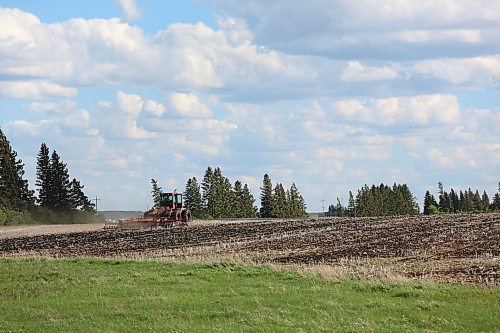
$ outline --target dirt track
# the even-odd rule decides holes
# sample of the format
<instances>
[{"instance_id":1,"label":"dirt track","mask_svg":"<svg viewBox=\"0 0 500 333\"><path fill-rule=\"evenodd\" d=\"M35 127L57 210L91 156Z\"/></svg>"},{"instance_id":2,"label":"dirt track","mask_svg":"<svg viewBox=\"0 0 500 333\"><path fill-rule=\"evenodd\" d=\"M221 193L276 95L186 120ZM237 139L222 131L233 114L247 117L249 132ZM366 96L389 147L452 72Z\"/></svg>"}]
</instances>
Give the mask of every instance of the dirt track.
<instances>
[{"instance_id":1,"label":"dirt track","mask_svg":"<svg viewBox=\"0 0 500 333\"><path fill-rule=\"evenodd\" d=\"M388 272L406 277L421 277L447 281L500 285L500 214L484 214L480 215L465 215L422 217L376 218L337 218L316 220L254 221L231 223L200 224L183 228L144 230L100 230L27 236L0 239L0 253L4 256L36 256L65 257L93 256L104 257L189 259L238 257L255 262L302 265L325 265L346 268L349 273Z\"/></svg>"}]
</instances>

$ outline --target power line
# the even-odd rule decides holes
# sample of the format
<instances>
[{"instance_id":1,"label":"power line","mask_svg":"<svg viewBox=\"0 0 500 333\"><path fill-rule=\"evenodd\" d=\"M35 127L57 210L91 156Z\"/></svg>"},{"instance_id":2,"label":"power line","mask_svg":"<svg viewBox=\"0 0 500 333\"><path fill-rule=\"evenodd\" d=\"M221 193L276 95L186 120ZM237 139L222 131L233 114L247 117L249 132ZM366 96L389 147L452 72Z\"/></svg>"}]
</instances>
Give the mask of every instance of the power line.
<instances>
[{"instance_id":1,"label":"power line","mask_svg":"<svg viewBox=\"0 0 500 333\"><path fill-rule=\"evenodd\" d=\"M95 205L96 215L98 212L98 201L102 200L96 196L95 199L92 200L95 201Z\"/></svg>"}]
</instances>

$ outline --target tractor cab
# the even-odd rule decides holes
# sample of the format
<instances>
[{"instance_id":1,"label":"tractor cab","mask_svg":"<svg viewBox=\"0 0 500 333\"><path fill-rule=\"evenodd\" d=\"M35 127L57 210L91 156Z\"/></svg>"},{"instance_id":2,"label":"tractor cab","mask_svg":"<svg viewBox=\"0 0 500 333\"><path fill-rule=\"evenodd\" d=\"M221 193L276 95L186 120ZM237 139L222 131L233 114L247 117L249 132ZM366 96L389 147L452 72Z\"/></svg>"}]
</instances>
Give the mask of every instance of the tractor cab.
<instances>
[{"instance_id":1,"label":"tractor cab","mask_svg":"<svg viewBox=\"0 0 500 333\"><path fill-rule=\"evenodd\" d=\"M166 207L172 209L182 209L183 205L182 194L174 192L172 193L161 193L161 197L160 206L162 207Z\"/></svg>"}]
</instances>

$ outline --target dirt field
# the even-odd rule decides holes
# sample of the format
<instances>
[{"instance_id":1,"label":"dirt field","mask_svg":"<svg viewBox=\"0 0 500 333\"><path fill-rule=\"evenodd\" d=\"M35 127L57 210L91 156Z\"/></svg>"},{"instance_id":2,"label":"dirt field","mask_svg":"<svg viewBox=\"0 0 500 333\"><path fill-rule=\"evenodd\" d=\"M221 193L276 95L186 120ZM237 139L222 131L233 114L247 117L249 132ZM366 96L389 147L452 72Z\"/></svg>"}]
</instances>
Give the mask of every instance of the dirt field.
<instances>
[{"instance_id":1,"label":"dirt field","mask_svg":"<svg viewBox=\"0 0 500 333\"><path fill-rule=\"evenodd\" d=\"M101 230L98 225L89 225L87 230L73 230L69 227L51 226L52 231L34 235L36 231L16 235L13 231L0 229L0 256L95 257L147 259L204 262L214 262L223 260L291 265L330 276L346 274L357 274L379 278L398 279L421 278L460 283L470 283L500 286L500 214L477 215L429 216L382 218L345 218L289 220L285 221L199 222L187 227L176 227L171 229L117 230Z\"/></svg>"}]
</instances>

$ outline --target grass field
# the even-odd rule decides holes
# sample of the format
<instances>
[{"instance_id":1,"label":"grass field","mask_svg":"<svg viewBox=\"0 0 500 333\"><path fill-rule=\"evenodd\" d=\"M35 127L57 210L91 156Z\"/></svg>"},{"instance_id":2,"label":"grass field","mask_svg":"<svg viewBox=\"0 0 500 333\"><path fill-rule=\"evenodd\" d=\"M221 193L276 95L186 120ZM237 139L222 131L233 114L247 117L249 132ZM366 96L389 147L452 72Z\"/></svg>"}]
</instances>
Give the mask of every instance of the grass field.
<instances>
[{"instance_id":1,"label":"grass field","mask_svg":"<svg viewBox=\"0 0 500 333\"><path fill-rule=\"evenodd\" d=\"M392 332L500 332L500 289L435 283L422 281L397 283L344 278L336 280L328 280L314 275L288 270L276 270L267 266L241 266L230 264L204 265L167 263L163 262L86 259L64 260L30 259L0 259L0 327L2 332L216 332Z\"/></svg>"}]
</instances>

